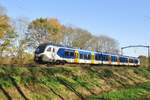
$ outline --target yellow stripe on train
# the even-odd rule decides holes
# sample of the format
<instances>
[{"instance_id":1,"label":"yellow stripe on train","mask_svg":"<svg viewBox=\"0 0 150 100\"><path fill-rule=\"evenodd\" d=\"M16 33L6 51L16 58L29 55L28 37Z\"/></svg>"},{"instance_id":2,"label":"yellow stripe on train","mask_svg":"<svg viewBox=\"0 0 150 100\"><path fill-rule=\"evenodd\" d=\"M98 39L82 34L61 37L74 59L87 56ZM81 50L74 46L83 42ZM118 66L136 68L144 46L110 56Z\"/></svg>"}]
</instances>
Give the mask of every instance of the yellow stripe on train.
<instances>
[{"instance_id":1,"label":"yellow stripe on train","mask_svg":"<svg viewBox=\"0 0 150 100\"><path fill-rule=\"evenodd\" d=\"M92 52L91 57L91 64L95 64L95 56L94 52Z\"/></svg>"},{"instance_id":2,"label":"yellow stripe on train","mask_svg":"<svg viewBox=\"0 0 150 100\"><path fill-rule=\"evenodd\" d=\"M74 63L79 63L79 53L76 49L75 51L75 56Z\"/></svg>"}]
</instances>

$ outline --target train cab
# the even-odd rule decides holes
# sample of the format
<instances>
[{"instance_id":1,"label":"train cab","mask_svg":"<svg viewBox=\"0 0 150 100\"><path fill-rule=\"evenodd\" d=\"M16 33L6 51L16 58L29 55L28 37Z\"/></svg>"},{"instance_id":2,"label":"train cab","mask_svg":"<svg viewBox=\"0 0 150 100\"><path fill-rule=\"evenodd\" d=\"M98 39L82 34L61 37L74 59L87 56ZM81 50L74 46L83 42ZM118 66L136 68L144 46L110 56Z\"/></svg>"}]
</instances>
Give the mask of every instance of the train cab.
<instances>
[{"instance_id":1,"label":"train cab","mask_svg":"<svg viewBox=\"0 0 150 100\"><path fill-rule=\"evenodd\" d=\"M55 58L55 48L56 50L55 46L47 44L41 44L43 45L39 45L35 51L35 59L33 59L37 62L44 62L42 61L47 62L52 62Z\"/></svg>"}]
</instances>

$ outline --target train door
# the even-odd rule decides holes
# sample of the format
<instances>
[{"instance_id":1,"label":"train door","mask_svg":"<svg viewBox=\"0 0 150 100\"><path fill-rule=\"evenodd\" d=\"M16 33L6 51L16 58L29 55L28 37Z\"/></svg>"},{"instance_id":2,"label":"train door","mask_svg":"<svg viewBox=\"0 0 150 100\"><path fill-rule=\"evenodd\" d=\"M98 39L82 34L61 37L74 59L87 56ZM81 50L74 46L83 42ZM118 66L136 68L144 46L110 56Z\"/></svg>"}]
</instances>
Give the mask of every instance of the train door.
<instances>
[{"instance_id":1,"label":"train door","mask_svg":"<svg viewBox=\"0 0 150 100\"><path fill-rule=\"evenodd\" d=\"M111 58L111 55L109 55L109 64L110 66L112 62Z\"/></svg>"},{"instance_id":2,"label":"train door","mask_svg":"<svg viewBox=\"0 0 150 100\"><path fill-rule=\"evenodd\" d=\"M51 54L53 61L55 58L55 50L54 46L51 50Z\"/></svg>"},{"instance_id":3,"label":"train door","mask_svg":"<svg viewBox=\"0 0 150 100\"><path fill-rule=\"evenodd\" d=\"M52 47L48 47L47 52L47 56L50 58L52 58Z\"/></svg>"},{"instance_id":4,"label":"train door","mask_svg":"<svg viewBox=\"0 0 150 100\"><path fill-rule=\"evenodd\" d=\"M75 51L75 56L74 63L79 63L79 53L76 49Z\"/></svg>"},{"instance_id":5,"label":"train door","mask_svg":"<svg viewBox=\"0 0 150 100\"><path fill-rule=\"evenodd\" d=\"M95 59L95 55L94 52L92 52L91 57L91 64L95 64L95 60L94 62Z\"/></svg>"}]
</instances>

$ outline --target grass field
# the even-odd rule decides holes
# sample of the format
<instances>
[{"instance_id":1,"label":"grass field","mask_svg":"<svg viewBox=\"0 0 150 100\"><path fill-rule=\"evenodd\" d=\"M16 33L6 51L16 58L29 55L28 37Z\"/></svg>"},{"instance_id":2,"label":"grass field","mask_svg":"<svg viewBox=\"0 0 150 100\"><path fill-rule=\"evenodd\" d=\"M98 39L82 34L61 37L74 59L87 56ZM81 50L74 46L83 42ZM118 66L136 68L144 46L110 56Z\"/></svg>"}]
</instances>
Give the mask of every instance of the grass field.
<instances>
[{"instance_id":1,"label":"grass field","mask_svg":"<svg viewBox=\"0 0 150 100\"><path fill-rule=\"evenodd\" d=\"M90 100L149 100L150 98L150 83L143 83L143 84L132 86L131 87L118 90L113 91L106 93L101 94L96 96L92 96L87 99Z\"/></svg>"},{"instance_id":2,"label":"grass field","mask_svg":"<svg viewBox=\"0 0 150 100\"><path fill-rule=\"evenodd\" d=\"M125 99L123 100L129 99L133 100L137 98L141 99L142 98L146 98L149 96L150 88L150 72L147 68L137 67L139 68L129 67L75 67L66 67L64 66L48 68L42 67L9 67L1 66L0 69L0 95L2 99L16 99L14 100L23 99L29 99L33 100L37 99L60 100L65 99L63 100L92 99L110 99L114 100Z\"/></svg>"}]
</instances>

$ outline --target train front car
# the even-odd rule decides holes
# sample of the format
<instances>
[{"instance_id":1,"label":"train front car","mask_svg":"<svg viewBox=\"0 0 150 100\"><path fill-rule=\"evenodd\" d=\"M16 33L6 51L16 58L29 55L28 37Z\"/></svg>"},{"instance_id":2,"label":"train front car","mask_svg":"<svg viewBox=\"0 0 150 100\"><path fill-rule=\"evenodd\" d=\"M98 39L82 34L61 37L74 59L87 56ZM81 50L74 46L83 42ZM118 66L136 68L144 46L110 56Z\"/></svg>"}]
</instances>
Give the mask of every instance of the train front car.
<instances>
[{"instance_id":1,"label":"train front car","mask_svg":"<svg viewBox=\"0 0 150 100\"><path fill-rule=\"evenodd\" d=\"M43 63L41 64L46 63L51 63L55 62L56 57L56 53L58 49L58 47L48 44L42 44L38 46L35 51L35 55L34 59L36 63Z\"/></svg>"},{"instance_id":2,"label":"train front car","mask_svg":"<svg viewBox=\"0 0 150 100\"><path fill-rule=\"evenodd\" d=\"M34 56L34 61L37 63L42 63L43 62L43 58L46 46L48 46L46 44L42 44L38 46L35 51Z\"/></svg>"}]
</instances>

